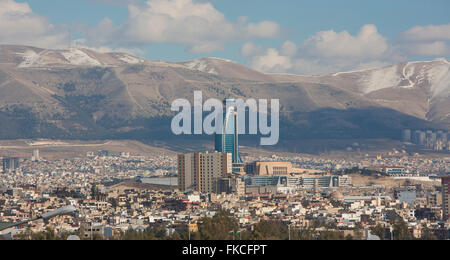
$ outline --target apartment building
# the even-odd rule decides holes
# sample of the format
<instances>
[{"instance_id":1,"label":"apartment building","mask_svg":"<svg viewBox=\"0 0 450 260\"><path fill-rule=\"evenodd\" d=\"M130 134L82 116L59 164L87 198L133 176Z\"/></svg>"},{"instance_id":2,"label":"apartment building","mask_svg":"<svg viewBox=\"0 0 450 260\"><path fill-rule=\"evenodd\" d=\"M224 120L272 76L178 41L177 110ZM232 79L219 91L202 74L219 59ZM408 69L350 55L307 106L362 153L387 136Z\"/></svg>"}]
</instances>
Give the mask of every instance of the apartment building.
<instances>
[{"instance_id":1,"label":"apartment building","mask_svg":"<svg viewBox=\"0 0 450 260\"><path fill-rule=\"evenodd\" d=\"M232 173L232 154L228 153L219 153L221 152L209 153L204 153L178 154L178 184L179 190L184 192L195 191L206 193L216 193L218 189L218 180Z\"/></svg>"}]
</instances>

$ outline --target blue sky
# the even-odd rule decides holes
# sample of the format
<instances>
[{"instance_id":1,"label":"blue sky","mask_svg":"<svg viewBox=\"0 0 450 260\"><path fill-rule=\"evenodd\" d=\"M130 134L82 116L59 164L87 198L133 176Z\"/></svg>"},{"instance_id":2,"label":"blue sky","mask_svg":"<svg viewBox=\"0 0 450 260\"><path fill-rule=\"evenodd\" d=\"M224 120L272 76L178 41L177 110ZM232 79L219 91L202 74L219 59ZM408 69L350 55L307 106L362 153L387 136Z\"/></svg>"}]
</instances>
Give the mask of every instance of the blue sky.
<instances>
[{"instance_id":1,"label":"blue sky","mask_svg":"<svg viewBox=\"0 0 450 260\"><path fill-rule=\"evenodd\" d=\"M43 35L37 35L36 46L62 48L70 45L66 35L71 32L73 40L77 40L77 45L102 50L125 50L152 60L182 61L209 56L231 59L265 72L284 72L306 74L322 73L384 65L409 60L421 60L450 56L450 0L381 0L373 1L351 0L317 0L313 1L297 0L240 0L130 0L82 0L72 1L50 0L0 0L0 8L14 12L18 9L27 14L26 18L49 27L47 31L41 28ZM20 40L25 43L33 44L33 40L25 38L26 29L19 28L25 35L0 36L0 43L16 43ZM154 32L147 29L155 24L164 30ZM172 12L175 6L182 6L178 12ZM128 6L134 6L136 11L132 14ZM162 15L171 17L162 19ZM15 3L21 8L14 8Z\"/></svg>"}]
</instances>

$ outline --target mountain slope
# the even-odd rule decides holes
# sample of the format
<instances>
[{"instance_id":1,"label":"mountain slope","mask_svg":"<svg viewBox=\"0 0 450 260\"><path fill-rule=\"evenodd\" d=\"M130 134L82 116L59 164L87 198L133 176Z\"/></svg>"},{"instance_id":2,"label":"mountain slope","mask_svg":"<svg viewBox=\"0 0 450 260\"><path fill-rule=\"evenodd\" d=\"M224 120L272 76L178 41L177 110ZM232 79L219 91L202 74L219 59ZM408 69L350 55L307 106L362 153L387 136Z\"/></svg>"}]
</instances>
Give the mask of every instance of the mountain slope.
<instances>
[{"instance_id":1,"label":"mountain slope","mask_svg":"<svg viewBox=\"0 0 450 260\"><path fill-rule=\"evenodd\" d=\"M356 93L369 99L380 106L388 108L423 119L438 123L443 123L448 125L450 114L448 103L450 103L450 62L445 59L438 59L433 61L403 63L382 68L369 70L350 72L338 73L331 75L317 76L311 77L305 76L283 75L275 75L276 79L280 81L309 82L328 85L336 88L343 89Z\"/></svg>"},{"instance_id":2,"label":"mountain slope","mask_svg":"<svg viewBox=\"0 0 450 260\"><path fill-rule=\"evenodd\" d=\"M282 121L281 126L282 143L294 143L303 139L358 138L396 138L402 128L444 128L450 126L450 99L449 62L445 60L400 64L378 69L319 76L308 76L263 74L231 61L211 58L179 63L147 61L125 53L99 53L88 49L47 50L30 47L3 45L0 49L0 118L10 122L8 126L1 124L0 129L0 138L40 137L57 138L126 138L164 140L171 142L175 140L170 130L171 104L175 99L186 98L192 101L194 91L201 90L205 99L210 98L224 99L228 97L249 98L280 99Z\"/></svg>"},{"instance_id":3,"label":"mountain slope","mask_svg":"<svg viewBox=\"0 0 450 260\"><path fill-rule=\"evenodd\" d=\"M224 77L246 80L255 81L273 82L274 81L270 76L260 72L251 69L240 64L227 60L215 58L205 58L186 62L178 63L190 69L221 76Z\"/></svg>"}]
</instances>

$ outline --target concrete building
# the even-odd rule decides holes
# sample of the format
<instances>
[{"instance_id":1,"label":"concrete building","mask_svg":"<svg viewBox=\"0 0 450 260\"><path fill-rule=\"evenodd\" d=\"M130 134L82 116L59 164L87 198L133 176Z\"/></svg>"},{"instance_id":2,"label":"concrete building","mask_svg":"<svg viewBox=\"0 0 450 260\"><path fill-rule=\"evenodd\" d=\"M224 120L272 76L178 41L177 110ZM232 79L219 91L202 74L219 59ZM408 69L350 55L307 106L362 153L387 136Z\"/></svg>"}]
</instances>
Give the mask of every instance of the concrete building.
<instances>
[{"instance_id":1,"label":"concrete building","mask_svg":"<svg viewBox=\"0 0 450 260\"><path fill-rule=\"evenodd\" d=\"M321 176L313 175L308 175L306 176L302 176L301 179L301 185L305 188L324 188L343 187L350 186L351 184L351 178L347 176L339 176L325 175Z\"/></svg>"},{"instance_id":2,"label":"concrete building","mask_svg":"<svg viewBox=\"0 0 450 260\"><path fill-rule=\"evenodd\" d=\"M4 173L13 173L17 171L19 169L20 165L20 159L18 158L12 158L8 157L2 159L2 168Z\"/></svg>"},{"instance_id":3,"label":"concrete building","mask_svg":"<svg viewBox=\"0 0 450 260\"><path fill-rule=\"evenodd\" d=\"M270 190L270 192L276 191L282 188L298 189L305 188L314 188L318 189L323 188L329 188L346 187L350 186L352 182L351 177L347 176L338 176L326 175L322 176L318 175L289 176L288 176L276 176L274 175L270 176L261 176L245 177L246 193L253 193L256 191L260 193L264 193L260 190ZM262 186L266 189L261 189Z\"/></svg>"},{"instance_id":4,"label":"concrete building","mask_svg":"<svg viewBox=\"0 0 450 260\"><path fill-rule=\"evenodd\" d=\"M438 151L450 150L449 134L447 131L441 130L435 131L431 130L425 131L416 130L411 136L411 142L422 147ZM405 129L402 133L402 138L404 142L408 134Z\"/></svg>"},{"instance_id":5,"label":"concrete building","mask_svg":"<svg viewBox=\"0 0 450 260\"><path fill-rule=\"evenodd\" d=\"M448 221L450 218L450 176L445 176L447 177L442 177L442 203L443 217L444 221Z\"/></svg>"},{"instance_id":6,"label":"concrete building","mask_svg":"<svg viewBox=\"0 0 450 260\"><path fill-rule=\"evenodd\" d=\"M221 194L222 193L230 194L243 195L245 194L245 183L241 176L234 176L233 177L219 178L217 182L217 193Z\"/></svg>"},{"instance_id":7,"label":"concrete building","mask_svg":"<svg viewBox=\"0 0 450 260\"><path fill-rule=\"evenodd\" d=\"M414 144L421 145L425 145L426 135L426 133L422 131L418 130L416 130L413 135L412 140Z\"/></svg>"},{"instance_id":8,"label":"concrete building","mask_svg":"<svg viewBox=\"0 0 450 260\"><path fill-rule=\"evenodd\" d=\"M37 149L33 150L33 151L31 160L34 161L39 161L40 159L40 154L38 149Z\"/></svg>"},{"instance_id":9,"label":"concrete building","mask_svg":"<svg viewBox=\"0 0 450 260\"><path fill-rule=\"evenodd\" d=\"M380 166L380 171L385 174L392 177L397 176L403 176L407 174L407 169L403 167L391 166L382 166L381 168Z\"/></svg>"},{"instance_id":10,"label":"concrete building","mask_svg":"<svg viewBox=\"0 0 450 260\"><path fill-rule=\"evenodd\" d=\"M412 139L412 134L410 129L406 129L402 131L402 141L408 143L410 143Z\"/></svg>"},{"instance_id":11,"label":"concrete building","mask_svg":"<svg viewBox=\"0 0 450 260\"><path fill-rule=\"evenodd\" d=\"M287 176L293 173L293 167L291 162L254 162L250 164L249 164L246 169L248 174L256 176Z\"/></svg>"},{"instance_id":12,"label":"concrete building","mask_svg":"<svg viewBox=\"0 0 450 260\"><path fill-rule=\"evenodd\" d=\"M429 194L426 196L427 204L428 207L440 207L442 204L442 193L438 192L434 192L434 193Z\"/></svg>"},{"instance_id":13,"label":"concrete building","mask_svg":"<svg viewBox=\"0 0 450 260\"><path fill-rule=\"evenodd\" d=\"M196 191L204 193L214 193L219 192L219 184L219 180L232 173L232 155L229 153L219 153L221 152L209 153L204 153L178 154L178 184L179 190L186 192L191 191Z\"/></svg>"}]
</instances>

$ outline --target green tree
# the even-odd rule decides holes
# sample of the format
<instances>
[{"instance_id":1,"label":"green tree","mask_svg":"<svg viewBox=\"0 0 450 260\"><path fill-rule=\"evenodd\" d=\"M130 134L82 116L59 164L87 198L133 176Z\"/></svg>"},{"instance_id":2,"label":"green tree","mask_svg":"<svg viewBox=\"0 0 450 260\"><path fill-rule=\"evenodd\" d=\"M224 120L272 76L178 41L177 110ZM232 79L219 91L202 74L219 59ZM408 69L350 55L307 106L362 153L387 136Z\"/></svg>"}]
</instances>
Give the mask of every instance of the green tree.
<instances>
[{"instance_id":1,"label":"green tree","mask_svg":"<svg viewBox=\"0 0 450 260\"><path fill-rule=\"evenodd\" d=\"M320 240L344 240L345 238L342 232L336 231L322 231L321 233L320 231L317 239Z\"/></svg>"},{"instance_id":2,"label":"green tree","mask_svg":"<svg viewBox=\"0 0 450 260\"><path fill-rule=\"evenodd\" d=\"M282 222L274 221L260 221L262 222L256 224L254 228L253 237L254 240L287 240L289 237L289 230L288 226L281 223ZM292 235L292 231L291 229L291 233Z\"/></svg>"},{"instance_id":3,"label":"green tree","mask_svg":"<svg viewBox=\"0 0 450 260\"><path fill-rule=\"evenodd\" d=\"M373 234L379 237L381 240L385 240L386 235L386 231L385 227L384 227L380 224L378 224L374 227L370 228L372 234Z\"/></svg>"},{"instance_id":4,"label":"green tree","mask_svg":"<svg viewBox=\"0 0 450 260\"><path fill-rule=\"evenodd\" d=\"M403 220L400 220L396 222L393 227L393 236L394 240L412 240L412 236L409 230L407 223Z\"/></svg>"},{"instance_id":5,"label":"green tree","mask_svg":"<svg viewBox=\"0 0 450 260\"><path fill-rule=\"evenodd\" d=\"M436 235L435 237L434 232L426 227L424 227L423 231L422 229L421 240L437 240Z\"/></svg>"},{"instance_id":6,"label":"green tree","mask_svg":"<svg viewBox=\"0 0 450 260\"><path fill-rule=\"evenodd\" d=\"M178 240L182 240L182 238L178 232L176 232L172 234L169 238L169 240L174 240L174 241Z\"/></svg>"},{"instance_id":7,"label":"green tree","mask_svg":"<svg viewBox=\"0 0 450 260\"><path fill-rule=\"evenodd\" d=\"M118 204L117 199L113 198L109 198L108 201L111 205L113 208L117 208Z\"/></svg>"},{"instance_id":8,"label":"green tree","mask_svg":"<svg viewBox=\"0 0 450 260\"><path fill-rule=\"evenodd\" d=\"M303 199L301 202L301 203L304 209L305 208L306 208L310 206L310 201L306 200L308 199Z\"/></svg>"},{"instance_id":9,"label":"green tree","mask_svg":"<svg viewBox=\"0 0 450 260\"><path fill-rule=\"evenodd\" d=\"M52 228L48 227L47 226L45 230L41 232L37 232L32 234L30 239L33 240L57 240L57 237L54 230Z\"/></svg>"},{"instance_id":10,"label":"green tree","mask_svg":"<svg viewBox=\"0 0 450 260\"><path fill-rule=\"evenodd\" d=\"M200 239L205 240L233 240L233 236L237 231L239 226L237 220L231 216L228 212L223 211L219 211L213 218L204 218L199 225L199 229Z\"/></svg>"},{"instance_id":11,"label":"green tree","mask_svg":"<svg viewBox=\"0 0 450 260\"><path fill-rule=\"evenodd\" d=\"M316 238L316 227L314 226L310 226L312 227L303 228L299 230L295 233L298 234L298 240L302 240L306 241L311 240L315 240Z\"/></svg>"}]
</instances>

